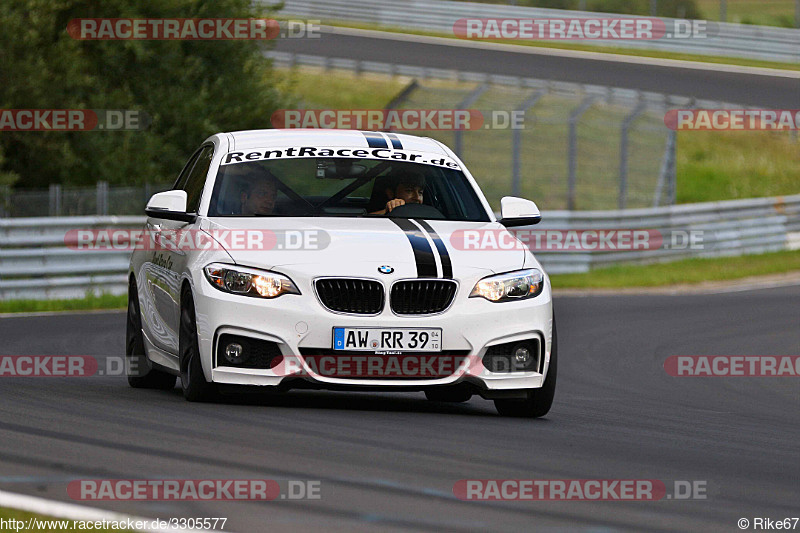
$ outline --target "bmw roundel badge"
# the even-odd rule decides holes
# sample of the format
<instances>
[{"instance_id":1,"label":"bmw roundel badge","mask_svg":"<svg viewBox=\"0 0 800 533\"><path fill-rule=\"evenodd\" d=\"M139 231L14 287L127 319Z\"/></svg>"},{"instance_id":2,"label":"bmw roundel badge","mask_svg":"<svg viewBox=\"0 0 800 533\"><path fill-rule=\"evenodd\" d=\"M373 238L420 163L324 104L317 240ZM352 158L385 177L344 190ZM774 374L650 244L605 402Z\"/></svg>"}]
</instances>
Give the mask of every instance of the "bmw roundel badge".
<instances>
[{"instance_id":1,"label":"bmw roundel badge","mask_svg":"<svg viewBox=\"0 0 800 533\"><path fill-rule=\"evenodd\" d=\"M383 274L390 274L394 272L394 268L391 267L387 265L383 265L378 268L378 271Z\"/></svg>"}]
</instances>

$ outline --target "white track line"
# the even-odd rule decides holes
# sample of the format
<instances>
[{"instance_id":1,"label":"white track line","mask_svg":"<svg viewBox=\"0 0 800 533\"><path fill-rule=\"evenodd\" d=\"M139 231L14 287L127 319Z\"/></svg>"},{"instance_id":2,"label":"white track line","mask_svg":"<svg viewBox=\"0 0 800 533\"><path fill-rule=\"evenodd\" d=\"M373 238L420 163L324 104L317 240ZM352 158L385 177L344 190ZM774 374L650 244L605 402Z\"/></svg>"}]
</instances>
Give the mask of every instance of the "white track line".
<instances>
[{"instance_id":1,"label":"white track line","mask_svg":"<svg viewBox=\"0 0 800 533\"><path fill-rule=\"evenodd\" d=\"M46 516L41 520L48 520L48 518L84 521L111 521L122 522L133 521L152 522L157 519L137 517L100 509L18 494L0 491L0 507L8 508L38 514ZM169 533L188 532L191 530L179 529L151 529L138 530L150 533ZM194 532L210 530L195 529Z\"/></svg>"},{"instance_id":2,"label":"white track line","mask_svg":"<svg viewBox=\"0 0 800 533\"><path fill-rule=\"evenodd\" d=\"M682 60L636 56L608 53L571 50L467 40L456 38L437 37L333 26L321 26L323 32L341 35L450 46L527 54L612 62L686 69L722 72L773 77L800 79L800 71L765 68Z\"/></svg>"}]
</instances>

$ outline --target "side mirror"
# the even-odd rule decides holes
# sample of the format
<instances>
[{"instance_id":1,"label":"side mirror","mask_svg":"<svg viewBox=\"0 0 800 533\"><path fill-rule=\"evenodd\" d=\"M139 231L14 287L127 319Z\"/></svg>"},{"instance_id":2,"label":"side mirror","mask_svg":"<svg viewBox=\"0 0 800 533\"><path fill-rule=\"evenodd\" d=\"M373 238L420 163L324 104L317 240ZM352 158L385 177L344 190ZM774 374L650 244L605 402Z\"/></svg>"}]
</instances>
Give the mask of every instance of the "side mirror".
<instances>
[{"instance_id":1,"label":"side mirror","mask_svg":"<svg viewBox=\"0 0 800 533\"><path fill-rule=\"evenodd\" d=\"M498 221L506 227L515 227L533 225L538 224L541 220L541 215L539 209L533 201L515 197L503 197L501 200L501 219Z\"/></svg>"},{"instance_id":2,"label":"side mirror","mask_svg":"<svg viewBox=\"0 0 800 533\"><path fill-rule=\"evenodd\" d=\"M145 212L149 217L186 222L195 222L197 215L193 213L187 213L187 193L182 190L170 190L153 195L146 206Z\"/></svg>"}]
</instances>

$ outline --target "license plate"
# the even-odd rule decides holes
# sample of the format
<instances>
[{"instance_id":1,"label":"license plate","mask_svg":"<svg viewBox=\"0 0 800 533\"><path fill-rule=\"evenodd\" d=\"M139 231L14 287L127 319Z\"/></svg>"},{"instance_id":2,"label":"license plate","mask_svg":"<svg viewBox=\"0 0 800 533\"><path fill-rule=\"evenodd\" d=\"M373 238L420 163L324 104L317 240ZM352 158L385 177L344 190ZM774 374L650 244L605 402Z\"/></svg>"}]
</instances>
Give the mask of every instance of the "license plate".
<instances>
[{"instance_id":1,"label":"license plate","mask_svg":"<svg viewBox=\"0 0 800 533\"><path fill-rule=\"evenodd\" d=\"M441 352L441 328L355 328L335 327L333 331L333 349L344 351L391 351L414 352Z\"/></svg>"}]
</instances>

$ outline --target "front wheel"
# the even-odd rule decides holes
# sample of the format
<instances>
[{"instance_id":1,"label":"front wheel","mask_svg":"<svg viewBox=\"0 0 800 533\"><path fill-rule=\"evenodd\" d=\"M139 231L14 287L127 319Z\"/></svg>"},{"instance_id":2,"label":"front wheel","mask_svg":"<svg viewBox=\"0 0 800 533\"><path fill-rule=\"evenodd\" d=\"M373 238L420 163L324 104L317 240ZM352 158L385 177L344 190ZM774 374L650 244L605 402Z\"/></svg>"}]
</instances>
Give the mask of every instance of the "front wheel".
<instances>
[{"instance_id":1,"label":"front wheel","mask_svg":"<svg viewBox=\"0 0 800 533\"><path fill-rule=\"evenodd\" d=\"M542 417L548 413L553 403L557 377L557 337L556 324L554 319L550 362L546 378L542 387L537 389L527 390L527 399L521 400L498 399L493 401L497 410L502 416L535 418Z\"/></svg>"},{"instance_id":2,"label":"front wheel","mask_svg":"<svg viewBox=\"0 0 800 533\"><path fill-rule=\"evenodd\" d=\"M180 373L182 390L186 400L196 402L213 401L216 397L216 389L213 383L207 382L204 375L200 357L194 301L189 289L183 291L181 298L181 310L179 332Z\"/></svg>"}]
</instances>

